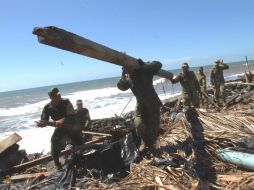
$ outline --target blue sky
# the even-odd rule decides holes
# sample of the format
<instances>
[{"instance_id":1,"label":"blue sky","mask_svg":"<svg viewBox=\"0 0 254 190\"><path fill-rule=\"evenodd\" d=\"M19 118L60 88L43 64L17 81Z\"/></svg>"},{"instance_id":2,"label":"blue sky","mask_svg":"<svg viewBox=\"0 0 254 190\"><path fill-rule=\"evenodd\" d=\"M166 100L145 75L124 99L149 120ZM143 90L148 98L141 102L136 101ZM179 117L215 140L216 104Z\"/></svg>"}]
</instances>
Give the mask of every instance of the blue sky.
<instances>
[{"instance_id":1,"label":"blue sky","mask_svg":"<svg viewBox=\"0 0 254 190\"><path fill-rule=\"evenodd\" d=\"M120 67L48 46L39 44L36 37L32 33L33 27L56 26L80 35L119 51L124 51L130 55L147 61L158 60L162 62L165 69L178 69L183 61L188 61L191 66L211 64L213 60L221 58L226 62L243 60L245 55L250 59L254 59L254 10L254 1L250 0L134 0L48 0L41 1L29 0L20 1L16 0L1 0L0 13L0 54L1 76L0 91L14 90L41 86L102 78L120 75Z\"/></svg>"}]
</instances>

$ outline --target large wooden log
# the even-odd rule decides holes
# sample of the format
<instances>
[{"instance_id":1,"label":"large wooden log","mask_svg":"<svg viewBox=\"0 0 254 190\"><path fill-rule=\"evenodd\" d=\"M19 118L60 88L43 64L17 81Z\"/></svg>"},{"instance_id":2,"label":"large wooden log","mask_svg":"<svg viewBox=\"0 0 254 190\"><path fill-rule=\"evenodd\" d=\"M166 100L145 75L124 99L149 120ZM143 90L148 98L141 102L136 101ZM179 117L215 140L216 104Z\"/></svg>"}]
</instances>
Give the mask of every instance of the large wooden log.
<instances>
[{"instance_id":1,"label":"large wooden log","mask_svg":"<svg viewBox=\"0 0 254 190\"><path fill-rule=\"evenodd\" d=\"M56 27L50 26L48 27L40 28L38 27L34 28L33 33L38 36L38 41L41 43L75 53L87 56L93 58L108 62L114 64L126 67L127 69L134 70L139 68L140 66L136 58L130 56L123 53L107 47L70 32L58 28ZM160 70L157 74L158 76L169 79L174 75L170 72L164 70Z\"/></svg>"}]
</instances>

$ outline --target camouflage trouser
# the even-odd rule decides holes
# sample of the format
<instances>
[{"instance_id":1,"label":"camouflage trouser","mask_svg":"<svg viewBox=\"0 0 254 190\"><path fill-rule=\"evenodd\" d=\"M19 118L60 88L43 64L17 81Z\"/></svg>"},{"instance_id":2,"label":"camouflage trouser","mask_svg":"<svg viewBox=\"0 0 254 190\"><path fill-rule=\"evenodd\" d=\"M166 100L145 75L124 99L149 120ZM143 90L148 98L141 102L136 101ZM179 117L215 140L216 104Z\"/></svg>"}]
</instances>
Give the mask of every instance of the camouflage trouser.
<instances>
[{"instance_id":1,"label":"camouflage trouser","mask_svg":"<svg viewBox=\"0 0 254 190\"><path fill-rule=\"evenodd\" d=\"M190 107L191 105L191 104L196 108L198 108L200 104L199 94L197 92L193 92L189 93L184 92L182 93L183 105L185 107Z\"/></svg>"},{"instance_id":2,"label":"camouflage trouser","mask_svg":"<svg viewBox=\"0 0 254 190\"><path fill-rule=\"evenodd\" d=\"M206 107L207 109L208 105L208 101L205 95L201 93L200 92L199 97L201 102L201 106L204 108ZM206 89L203 89L203 92L206 93L207 93Z\"/></svg>"},{"instance_id":3,"label":"camouflage trouser","mask_svg":"<svg viewBox=\"0 0 254 190\"><path fill-rule=\"evenodd\" d=\"M155 146L158 135L160 124L160 107L158 106L147 106L137 105L136 110L134 124L135 124L138 136L142 139L146 147L151 148L152 148Z\"/></svg>"},{"instance_id":4,"label":"camouflage trouser","mask_svg":"<svg viewBox=\"0 0 254 190\"><path fill-rule=\"evenodd\" d=\"M63 127L58 127L60 128L56 128L51 138L51 152L54 162L57 163L59 162L60 152L65 148L66 144L66 143L69 139L73 145L82 145L83 141L82 139L82 135L81 131L76 131L68 129Z\"/></svg>"},{"instance_id":5,"label":"camouflage trouser","mask_svg":"<svg viewBox=\"0 0 254 190\"><path fill-rule=\"evenodd\" d=\"M222 99L224 103L226 102L225 89L224 91L225 87L224 83L220 83L222 84L216 84L215 86L214 95L215 99L219 104L220 98Z\"/></svg>"}]
</instances>

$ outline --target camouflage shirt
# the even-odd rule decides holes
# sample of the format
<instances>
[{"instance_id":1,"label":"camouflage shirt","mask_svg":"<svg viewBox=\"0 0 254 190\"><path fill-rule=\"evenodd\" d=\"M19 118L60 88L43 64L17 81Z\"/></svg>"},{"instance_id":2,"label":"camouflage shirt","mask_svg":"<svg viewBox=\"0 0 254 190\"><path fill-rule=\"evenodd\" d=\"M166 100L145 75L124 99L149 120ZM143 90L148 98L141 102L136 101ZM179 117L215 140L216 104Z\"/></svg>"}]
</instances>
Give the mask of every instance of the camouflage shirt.
<instances>
[{"instance_id":1,"label":"camouflage shirt","mask_svg":"<svg viewBox=\"0 0 254 190\"><path fill-rule=\"evenodd\" d=\"M206 90L206 75L204 74L197 74L197 79L199 83L200 88L204 90Z\"/></svg>"},{"instance_id":2,"label":"camouflage shirt","mask_svg":"<svg viewBox=\"0 0 254 190\"><path fill-rule=\"evenodd\" d=\"M170 81L174 84L178 82L180 82L180 83L182 87L182 92L185 93L191 93L196 91L200 91L200 86L195 74L193 71L188 71L187 74L185 74L181 73Z\"/></svg>"},{"instance_id":3,"label":"camouflage shirt","mask_svg":"<svg viewBox=\"0 0 254 190\"><path fill-rule=\"evenodd\" d=\"M57 106L54 106L51 102L45 105L45 106L42 112L41 116L41 120L43 120L48 121L51 116L51 119L55 121L66 117L69 115L74 114L74 110L73 106L69 100L70 99L64 99L62 98Z\"/></svg>"},{"instance_id":4,"label":"camouflage shirt","mask_svg":"<svg viewBox=\"0 0 254 190\"><path fill-rule=\"evenodd\" d=\"M211 84L213 85L220 84L225 82L223 74L223 70L228 69L229 67L228 65L224 64L220 65L216 67L213 67L212 69L210 79L211 77Z\"/></svg>"},{"instance_id":5,"label":"camouflage shirt","mask_svg":"<svg viewBox=\"0 0 254 190\"><path fill-rule=\"evenodd\" d=\"M139 69L135 70L134 73L130 74L128 79L125 79L125 83L123 78L119 80L118 85L116 86L121 86L121 82L124 86L126 82L126 80L128 80L130 84L129 86L131 89L137 100L137 104L140 105L149 105L161 107L163 105L162 104L153 86L153 76L159 71L162 66L163 65L159 62L153 62L151 63L142 65Z\"/></svg>"},{"instance_id":6,"label":"camouflage shirt","mask_svg":"<svg viewBox=\"0 0 254 190\"><path fill-rule=\"evenodd\" d=\"M79 123L82 125L82 129L86 129L91 127L91 121L88 109L84 108L81 109L83 110L75 110L75 114Z\"/></svg>"}]
</instances>

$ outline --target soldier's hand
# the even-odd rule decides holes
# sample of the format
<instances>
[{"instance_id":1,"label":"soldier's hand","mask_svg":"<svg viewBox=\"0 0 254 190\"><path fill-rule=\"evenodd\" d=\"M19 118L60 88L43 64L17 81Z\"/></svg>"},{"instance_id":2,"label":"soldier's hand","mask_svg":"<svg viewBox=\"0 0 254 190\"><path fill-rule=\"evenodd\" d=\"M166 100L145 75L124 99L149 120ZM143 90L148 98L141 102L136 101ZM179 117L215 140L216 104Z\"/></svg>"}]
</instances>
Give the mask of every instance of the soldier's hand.
<instances>
[{"instance_id":1,"label":"soldier's hand","mask_svg":"<svg viewBox=\"0 0 254 190\"><path fill-rule=\"evenodd\" d=\"M173 74L172 73L168 73L167 79L171 81L172 81L173 77Z\"/></svg>"},{"instance_id":2,"label":"soldier's hand","mask_svg":"<svg viewBox=\"0 0 254 190\"><path fill-rule=\"evenodd\" d=\"M35 123L36 123L38 127L45 127L46 125L46 121L42 120L38 121L35 121Z\"/></svg>"},{"instance_id":3,"label":"soldier's hand","mask_svg":"<svg viewBox=\"0 0 254 190\"><path fill-rule=\"evenodd\" d=\"M64 122L64 118L56 121L55 122L55 127L59 127L63 126Z\"/></svg>"}]
</instances>

